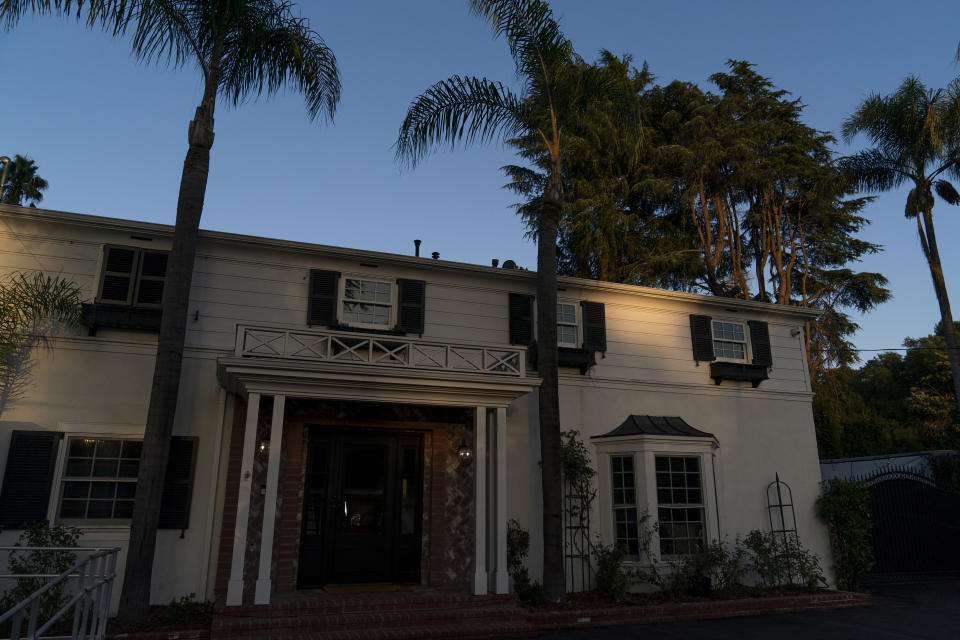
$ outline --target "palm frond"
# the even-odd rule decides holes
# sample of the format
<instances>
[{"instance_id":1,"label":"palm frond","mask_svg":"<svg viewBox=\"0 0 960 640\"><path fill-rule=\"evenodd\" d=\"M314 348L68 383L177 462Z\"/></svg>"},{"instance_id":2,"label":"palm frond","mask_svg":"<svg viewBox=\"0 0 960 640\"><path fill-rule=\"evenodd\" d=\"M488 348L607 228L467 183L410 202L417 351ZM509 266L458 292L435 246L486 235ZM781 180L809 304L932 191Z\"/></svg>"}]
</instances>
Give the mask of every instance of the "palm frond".
<instances>
[{"instance_id":1,"label":"palm frond","mask_svg":"<svg viewBox=\"0 0 960 640\"><path fill-rule=\"evenodd\" d=\"M872 191L886 191L903 183L910 177L905 175L901 167L901 163L887 155L879 149L873 148L839 159L838 165L845 176L853 186L861 190Z\"/></svg>"},{"instance_id":2,"label":"palm frond","mask_svg":"<svg viewBox=\"0 0 960 640\"><path fill-rule=\"evenodd\" d=\"M291 86L304 96L311 120L321 115L332 121L341 94L342 88L335 55L318 33L311 28L308 19L294 15L291 2L270 0L249 0L238 4L236 14L231 17L222 66L221 87L224 96L236 105L252 95L272 94L285 86Z\"/></svg>"},{"instance_id":3,"label":"palm frond","mask_svg":"<svg viewBox=\"0 0 960 640\"><path fill-rule=\"evenodd\" d=\"M956 205L960 204L960 195L951 183L945 180L938 180L935 184L936 193L946 202L952 205Z\"/></svg>"},{"instance_id":4,"label":"palm frond","mask_svg":"<svg viewBox=\"0 0 960 640\"><path fill-rule=\"evenodd\" d=\"M124 32L131 18L139 12L139 6L143 2L136 0L0 0L0 20L8 30L16 26L25 15L44 16L49 15L74 18L85 23L89 27L99 27L111 32L115 35Z\"/></svg>"},{"instance_id":5,"label":"palm frond","mask_svg":"<svg viewBox=\"0 0 960 640\"><path fill-rule=\"evenodd\" d=\"M493 141L515 136L525 131L523 102L503 84L482 78L453 76L435 84L413 101L401 126L395 146L397 160L414 167L423 157L437 146L448 144L452 147L458 143L470 144L476 141Z\"/></svg>"},{"instance_id":6,"label":"palm frond","mask_svg":"<svg viewBox=\"0 0 960 640\"><path fill-rule=\"evenodd\" d=\"M545 74L545 69L550 69L573 54L572 45L563 35L549 5L541 0L469 0L470 10L476 15L485 19L491 23L495 38L503 36L507 42L516 67L517 76L525 81Z\"/></svg>"}]
</instances>

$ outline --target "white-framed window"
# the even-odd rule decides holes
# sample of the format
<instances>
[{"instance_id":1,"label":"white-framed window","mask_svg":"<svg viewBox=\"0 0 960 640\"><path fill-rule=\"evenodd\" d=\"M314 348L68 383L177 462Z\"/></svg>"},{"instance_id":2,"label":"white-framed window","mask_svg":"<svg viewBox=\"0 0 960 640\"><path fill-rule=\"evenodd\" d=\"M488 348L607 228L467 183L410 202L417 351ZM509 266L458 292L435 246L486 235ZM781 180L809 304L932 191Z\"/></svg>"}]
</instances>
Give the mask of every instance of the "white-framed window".
<instances>
[{"instance_id":1,"label":"white-framed window","mask_svg":"<svg viewBox=\"0 0 960 640\"><path fill-rule=\"evenodd\" d=\"M578 306L575 302L562 301L557 302L557 334L558 346L575 348L579 348L579 338Z\"/></svg>"},{"instance_id":2,"label":"white-framed window","mask_svg":"<svg viewBox=\"0 0 960 640\"><path fill-rule=\"evenodd\" d=\"M655 531L648 543L653 561L660 561L697 552L717 537L718 525L713 458L716 442L711 439L642 435L607 438L593 441L597 450L599 503L601 511L600 532L604 542L621 546L631 561L646 561L641 555L645 545L644 532Z\"/></svg>"},{"instance_id":3,"label":"white-framed window","mask_svg":"<svg viewBox=\"0 0 960 640\"><path fill-rule=\"evenodd\" d=\"M706 518L700 456L674 455L654 455L656 477L657 503L657 515L660 551L662 555L685 555L697 553L706 546Z\"/></svg>"},{"instance_id":4,"label":"white-framed window","mask_svg":"<svg viewBox=\"0 0 960 640\"><path fill-rule=\"evenodd\" d=\"M748 352L746 327L743 322L718 319L712 319L713 346L716 359L743 362L747 361Z\"/></svg>"},{"instance_id":5,"label":"white-framed window","mask_svg":"<svg viewBox=\"0 0 960 640\"><path fill-rule=\"evenodd\" d=\"M111 437L76 435L67 435L62 466L58 481L59 487L59 500L56 506L56 520L60 522L77 523L126 524L132 515L143 439L121 436Z\"/></svg>"},{"instance_id":6,"label":"white-framed window","mask_svg":"<svg viewBox=\"0 0 960 640\"><path fill-rule=\"evenodd\" d=\"M392 327L396 324L396 292L394 283L386 280L380 280L357 276L346 275L340 279L339 306L339 320L341 324L354 327L382 329Z\"/></svg>"},{"instance_id":7,"label":"white-framed window","mask_svg":"<svg viewBox=\"0 0 960 640\"><path fill-rule=\"evenodd\" d=\"M127 246L105 245L103 254L96 301L103 304L149 308L160 308L164 295L168 252Z\"/></svg>"}]
</instances>

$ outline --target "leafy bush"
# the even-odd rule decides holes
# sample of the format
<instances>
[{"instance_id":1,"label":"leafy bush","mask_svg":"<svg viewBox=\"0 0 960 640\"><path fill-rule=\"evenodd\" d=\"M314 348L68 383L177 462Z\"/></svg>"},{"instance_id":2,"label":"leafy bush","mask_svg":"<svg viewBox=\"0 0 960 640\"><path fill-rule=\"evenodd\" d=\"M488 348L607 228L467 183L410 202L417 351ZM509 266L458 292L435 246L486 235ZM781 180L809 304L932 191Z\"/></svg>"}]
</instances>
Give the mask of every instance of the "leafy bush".
<instances>
[{"instance_id":1,"label":"leafy bush","mask_svg":"<svg viewBox=\"0 0 960 640\"><path fill-rule=\"evenodd\" d=\"M171 600L165 611L165 616L168 622L177 622L194 619L212 613L213 609L213 603L205 601L196 601L196 593L192 593L187 596Z\"/></svg>"},{"instance_id":2,"label":"leafy bush","mask_svg":"<svg viewBox=\"0 0 960 640\"><path fill-rule=\"evenodd\" d=\"M872 527L869 506L869 492L862 483L835 479L825 484L824 493L818 501L819 514L828 525L833 553L838 587L845 590L856 590L861 577L874 566L870 535Z\"/></svg>"},{"instance_id":3,"label":"leafy bush","mask_svg":"<svg viewBox=\"0 0 960 640\"><path fill-rule=\"evenodd\" d=\"M672 578L671 582L674 589L700 596L708 596L716 592L726 592L740 584L747 571L747 551L738 538L732 546L722 542L715 542L705 547L698 553L682 558L675 569L676 578Z\"/></svg>"},{"instance_id":4,"label":"leafy bush","mask_svg":"<svg viewBox=\"0 0 960 640\"><path fill-rule=\"evenodd\" d=\"M631 581L631 573L625 568L624 563L626 552L622 546L612 545L605 545L599 542L594 544L592 549L596 565L596 571L595 578L598 591L605 597L615 602L622 602L626 597Z\"/></svg>"},{"instance_id":5,"label":"leafy bush","mask_svg":"<svg viewBox=\"0 0 960 640\"><path fill-rule=\"evenodd\" d=\"M66 551L34 551L12 551L9 556L8 565L9 573L25 575L46 574L59 574L70 568L77 560L75 552ZM24 529L14 547L76 547L81 533L80 529L71 526L59 525L50 527L45 523L38 523ZM50 578L15 578L16 584L0 598L0 611L7 611L49 582ZM39 621L44 622L65 605L70 598L66 592L67 584L61 583L42 596L39 609Z\"/></svg>"},{"instance_id":6,"label":"leafy bush","mask_svg":"<svg viewBox=\"0 0 960 640\"><path fill-rule=\"evenodd\" d=\"M769 533L753 530L743 540L743 544L753 555L750 567L759 576L763 587L799 586L812 590L824 581L818 558L802 546L795 535L784 536L780 534Z\"/></svg>"},{"instance_id":7,"label":"leafy bush","mask_svg":"<svg viewBox=\"0 0 960 640\"><path fill-rule=\"evenodd\" d=\"M512 519L508 521L507 536L507 559L508 571L514 582L514 588L520 601L533 605L537 605L543 603L543 593L542 586L539 582L530 580L528 569L523 562L529 553L530 541L529 532L522 528L518 520Z\"/></svg>"}]
</instances>

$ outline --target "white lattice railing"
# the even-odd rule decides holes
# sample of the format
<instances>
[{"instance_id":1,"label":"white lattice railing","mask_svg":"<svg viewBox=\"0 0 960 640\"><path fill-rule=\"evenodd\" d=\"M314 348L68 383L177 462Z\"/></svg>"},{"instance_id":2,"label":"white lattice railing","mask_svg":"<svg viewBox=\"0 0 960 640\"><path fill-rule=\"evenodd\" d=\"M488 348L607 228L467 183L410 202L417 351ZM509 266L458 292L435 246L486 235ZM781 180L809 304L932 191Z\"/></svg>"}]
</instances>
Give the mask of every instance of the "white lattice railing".
<instances>
[{"instance_id":1,"label":"white lattice railing","mask_svg":"<svg viewBox=\"0 0 960 640\"><path fill-rule=\"evenodd\" d=\"M242 326L238 326L235 355L243 357L278 358L319 362L337 362L418 369L481 373L524 377L525 373L525 347L495 345L489 346L466 345L408 338L335 331L313 330L295 330Z\"/></svg>"}]
</instances>

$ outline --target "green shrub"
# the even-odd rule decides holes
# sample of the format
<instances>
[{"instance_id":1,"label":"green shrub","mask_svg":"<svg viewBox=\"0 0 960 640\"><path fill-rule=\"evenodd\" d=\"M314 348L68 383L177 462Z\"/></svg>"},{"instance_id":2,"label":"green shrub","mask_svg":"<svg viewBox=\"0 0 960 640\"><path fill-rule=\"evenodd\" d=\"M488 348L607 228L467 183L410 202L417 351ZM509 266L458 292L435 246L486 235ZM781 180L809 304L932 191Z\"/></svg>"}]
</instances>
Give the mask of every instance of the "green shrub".
<instances>
[{"instance_id":1,"label":"green shrub","mask_svg":"<svg viewBox=\"0 0 960 640\"><path fill-rule=\"evenodd\" d=\"M828 526L838 587L845 590L857 590L860 578L874 566L870 535L872 527L869 506L869 492L862 483L835 479L825 484L823 494L818 501L819 514Z\"/></svg>"},{"instance_id":2,"label":"green shrub","mask_svg":"<svg viewBox=\"0 0 960 640\"><path fill-rule=\"evenodd\" d=\"M168 622L176 622L194 619L212 613L213 609L213 603L205 601L196 601L196 593L192 593L187 596L171 600L165 611L165 616Z\"/></svg>"},{"instance_id":3,"label":"green shrub","mask_svg":"<svg viewBox=\"0 0 960 640\"><path fill-rule=\"evenodd\" d=\"M531 580L524 561L529 552L530 542L529 532L522 528L517 520L512 519L508 521L507 534L507 558L508 572L514 583L514 588L520 601L532 605L537 605L543 603L543 593L542 586L539 582Z\"/></svg>"},{"instance_id":4,"label":"green shrub","mask_svg":"<svg viewBox=\"0 0 960 640\"><path fill-rule=\"evenodd\" d=\"M622 602L626 597L631 581L631 575L624 565L624 561L626 557L626 552L621 546L613 545L605 545L599 542L591 546L596 566L595 578L598 591L606 598L616 602Z\"/></svg>"},{"instance_id":5,"label":"green shrub","mask_svg":"<svg viewBox=\"0 0 960 640\"><path fill-rule=\"evenodd\" d=\"M743 544L753 555L750 567L760 578L763 587L799 586L812 590L824 581L818 558L803 547L795 534L783 535L752 530L743 540Z\"/></svg>"},{"instance_id":6,"label":"green shrub","mask_svg":"<svg viewBox=\"0 0 960 640\"><path fill-rule=\"evenodd\" d=\"M77 560L75 552L66 551L35 551L12 551L9 556L8 565L9 573L26 575L43 574L59 574L69 569ZM80 529L71 526L59 525L50 527L45 523L38 523L24 529L14 547L76 547L81 533ZM5 592L0 601L0 611L7 611L52 580L52 578L16 578L14 586ZM70 598L66 592L67 584L62 582L40 598L39 621L44 622L65 605Z\"/></svg>"},{"instance_id":7,"label":"green shrub","mask_svg":"<svg viewBox=\"0 0 960 640\"><path fill-rule=\"evenodd\" d=\"M670 585L674 590L700 596L708 596L715 592L725 592L740 584L747 571L747 551L738 538L732 546L724 542L716 542L708 545L699 552L683 558L677 562L673 572L677 576L671 578Z\"/></svg>"}]
</instances>

